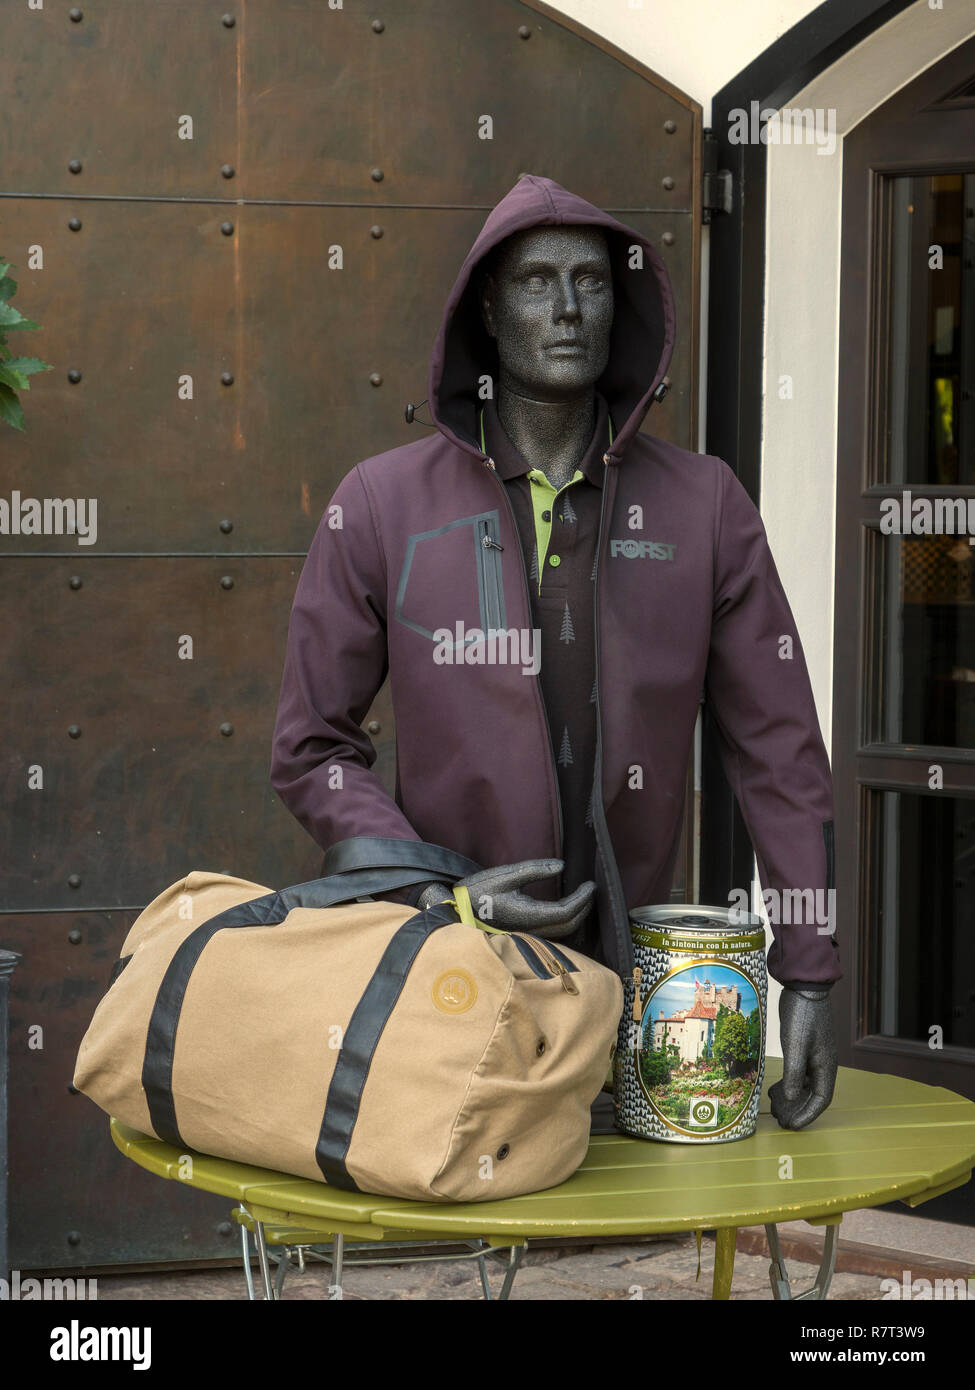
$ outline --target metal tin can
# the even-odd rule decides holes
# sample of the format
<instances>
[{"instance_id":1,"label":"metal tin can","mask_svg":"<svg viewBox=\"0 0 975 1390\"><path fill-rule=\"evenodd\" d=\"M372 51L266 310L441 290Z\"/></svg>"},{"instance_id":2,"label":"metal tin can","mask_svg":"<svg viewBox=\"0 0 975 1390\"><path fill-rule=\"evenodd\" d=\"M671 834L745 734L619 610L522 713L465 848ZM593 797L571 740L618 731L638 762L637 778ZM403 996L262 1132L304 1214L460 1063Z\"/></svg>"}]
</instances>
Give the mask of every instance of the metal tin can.
<instances>
[{"instance_id":1,"label":"metal tin can","mask_svg":"<svg viewBox=\"0 0 975 1390\"><path fill-rule=\"evenodd\" d=\"M614 1064L615 1123L618 1129L636 1137L682 1143L720 1143L747 1137L755 1131L764 1073L767 995L764 928L758 916L733 909L681 904L633 908L629 914L635 961L634 976L624 980L624 1003Z\"/></svg>"}]
</instances>

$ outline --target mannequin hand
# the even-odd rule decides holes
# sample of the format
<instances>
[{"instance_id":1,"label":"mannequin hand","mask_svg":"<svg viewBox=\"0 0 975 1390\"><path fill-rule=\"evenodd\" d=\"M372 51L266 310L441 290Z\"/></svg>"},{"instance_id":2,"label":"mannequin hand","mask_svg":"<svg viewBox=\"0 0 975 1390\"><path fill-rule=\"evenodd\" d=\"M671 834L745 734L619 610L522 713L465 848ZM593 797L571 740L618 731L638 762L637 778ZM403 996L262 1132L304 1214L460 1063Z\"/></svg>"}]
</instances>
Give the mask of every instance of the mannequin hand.
<instances>
[{"instance_id":1,"label":"mannequin hand","mask_svg":"<svg viewBox=\"0 0 975 1390\"><path fill-rule=\"evenodd\" d=\"M832 1099L837 1069L837 1059L829 991L796 990L784 986L779 1003L780 1033L784 1062L782 1079L768 1088L772 1113L782 1128L798 1130L807 1126L827 1108Z\"/></svg>"},{"instance_id":2,"label":"mannequin hand","mask_svg":"<svg viewBox=\"0 0 975 1390\"><path fill-rule=\"evenodd\" d=\"M557 939L570 935L582 924L591 907L597 886L591 880L581 884L571 895L556 901L541 901L518 891L522 885L559 874L564 866L560 859L537 859L480 871L458 881L469 893L475 915L499 929L526 931L544 938ZM420 896L419 905L424 908L451 895L451 889L433 885Z\"/></svg>"}]
</instances>

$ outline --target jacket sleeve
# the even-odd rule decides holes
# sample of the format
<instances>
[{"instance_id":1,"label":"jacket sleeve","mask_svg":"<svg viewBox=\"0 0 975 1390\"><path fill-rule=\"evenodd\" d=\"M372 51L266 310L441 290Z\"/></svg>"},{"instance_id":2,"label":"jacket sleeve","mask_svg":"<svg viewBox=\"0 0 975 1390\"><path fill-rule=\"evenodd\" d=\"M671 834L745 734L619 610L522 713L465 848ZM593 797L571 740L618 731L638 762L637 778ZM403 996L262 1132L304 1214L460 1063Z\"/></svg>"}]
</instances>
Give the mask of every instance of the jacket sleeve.
<instances>
[{"instance_id":1,"label":"jacket sleeve","mask_svg":"<svg viewBox=\"0 0 975 1390\"><path fill-rule=\"evenodd\" d=\"M387 674L388 666L386 639L386 567L363 482L356 466L339 484L319 525L299 579L290 618L287 646L272 746L270 781L284 803L321 847L358 836L421 840L371 768L377 754L361 724Z\"/></svg>"},{"instance_id":2,"label":"jacket sleeve","mask_svg":"<svg viewBox=\"0 0 975 1390\"><path fill-rule=\"evenodd\" d=\"M841 976L834 918L833 807L831 774L801 643L770 551L761 515L730 468L719 460L715 542L714 602L705 693L717 728L723 765L751 838L774 939L767 962L770 975L781 983L830 984Z\"/></svg>"}]
</instances>

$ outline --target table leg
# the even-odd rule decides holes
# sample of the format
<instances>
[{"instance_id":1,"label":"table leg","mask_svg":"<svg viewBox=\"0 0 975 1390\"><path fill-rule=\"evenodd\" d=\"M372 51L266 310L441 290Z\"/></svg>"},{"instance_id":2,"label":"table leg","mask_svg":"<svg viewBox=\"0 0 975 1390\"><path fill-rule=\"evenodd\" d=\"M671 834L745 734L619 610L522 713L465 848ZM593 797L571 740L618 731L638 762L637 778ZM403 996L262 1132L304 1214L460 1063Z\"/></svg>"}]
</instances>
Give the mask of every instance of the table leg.
<instances>
[{"instance_id":1,"label":"table leg","mask_svg":"<svg viewBox=\"0 0 975 1390\"><path fill-rule=\"evenodd\" d=\"M787 1269L782 1254L776 1225L768 1224L765 1228L772 1260L769 1275L774 1299L783 1301L823 1300L827 1298L835 1266L840 1226L839 1222L826 1226L822 1259L813 1285L799 1294L793 1294Z\"/></svg>"},{"instance_id":2,"label":"table leg","mask_svg":"<svg viewBox=\"0 0 975 1390\"><path fill-rule=\"evenodd\" d=\"M332 1285L329 1291L331 1298L333 1289L338 1288L338 1298L342 1297L343 1266L344 1254L344 1234L340 1232L335 1234L333 1244L332 1275Z\"/></svg>"},{"instance_id":3,"label":"table leg","mask_svg":"<svg viewBox=\"0 0 975 1390\"><path fill-rule=\"evenodd\" d=\"M737 1228L718 1228L716 1232L715 1257L712 1291L712 1300L729 1300L733 1276L737 1233Z\"/></svg>"},{"instance_id":4,"label":"table leg","mask_svg":"<svg viewBox=\"0 0 975 1390\"><path fill-rule=\"evenodd\" d=\"M249 1301L255 1301L255 1293L250 1261L249 1236L247 1227L241 1222L240 1230L241 1234L243 1267L245 1280L247 1288Z\"/></svg>"},{"instance_id":5,"label":"table leg","mask_svg":"<svg viewBox=\"0 0 975 1390\"><path fill-rule=\"evenodd\" d=\"M270 1275L268 1256L263 1222L254 1219L254 1226L255 1242L257 1246L260 1267L265 1293L265 1301L274 1301L274 1291Z\"/></svg>"},{"instance_id":6,"label":"table leg","mask_svg":"<svg viewBox=\"0 0 975 1390\"><path fill-rule=\"evenodd\" d=\"M527 1245L511 1247L508 1266L502 1287L498 1295L498 1300L508 1300L515 1277L524 1256Z\"/></svg>"}]
</instances>

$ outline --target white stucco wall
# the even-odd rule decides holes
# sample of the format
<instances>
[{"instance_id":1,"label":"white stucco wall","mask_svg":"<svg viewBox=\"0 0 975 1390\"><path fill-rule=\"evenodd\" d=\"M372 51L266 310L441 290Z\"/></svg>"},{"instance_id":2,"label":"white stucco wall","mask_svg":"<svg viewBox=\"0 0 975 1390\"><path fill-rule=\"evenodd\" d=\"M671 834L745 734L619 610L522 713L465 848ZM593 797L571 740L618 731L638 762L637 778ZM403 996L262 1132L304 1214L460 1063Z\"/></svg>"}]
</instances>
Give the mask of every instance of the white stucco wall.
<instances>
[{"instance_id":1,"label":"white stucco wall","mask_svg":"<svg viewBox=\"0 0 975 1390\"><path fill-rule=\"evenodd\" d=\"M551 6L618 46L702 104L705 124L709 123L711 96L759 54L820 4L818 0L692 0L559 0Z\"/></svg>"}]
</instances>

